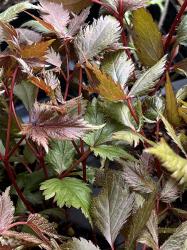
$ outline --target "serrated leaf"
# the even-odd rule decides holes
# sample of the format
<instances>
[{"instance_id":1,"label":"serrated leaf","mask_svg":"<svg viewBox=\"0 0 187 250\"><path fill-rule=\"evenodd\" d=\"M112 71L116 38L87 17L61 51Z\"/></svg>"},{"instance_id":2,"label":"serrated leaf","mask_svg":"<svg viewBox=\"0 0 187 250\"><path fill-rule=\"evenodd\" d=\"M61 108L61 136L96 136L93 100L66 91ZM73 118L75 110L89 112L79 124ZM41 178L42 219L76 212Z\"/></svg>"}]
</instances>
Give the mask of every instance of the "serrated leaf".
<instances>
[{"instance_id":1,"label":"serrated leaf","mask_svg":"<svg viewBox=\"0 0 187 250\"><path fill-rule=\"evenodd\" d=\"M157 143L154 147L146 149L145 151L158 157L162 164L166 169L172 173L172 175L171 176L177 180L181 184L183 184L187 182L187 175L186 171L187 165L187 160L183 158L174 152L167 144L163 139L161 142Z\"/></svg>"},{"instance_id":2,"label":"serrated leaf","mask_svg":"<svg viewBox=\"0 0 187 250\"><path fill-rule=\"evenodd\" d=\"M104 236L112 248L117 236L120 230L123 225L127 220L131 213L133 207L134 199L134 194L129 194L129 191L123 187L123 183L121 177L111 172L108 172L105 179L105 183L103 188L102 188L101 192L98 196L93 198L91 212L94 224L100 231Z\"/></svg>"},{"instance_id":3,"label":"serrated leaf","mask_svg":"<svg viewBox=\"0 0 187 250\"><path fill-rule=\"evenodd\" d=\"M30 21L24 23L24 25L23 23L21 27L25 28L24 27L30 28L37 32L42 33L50 33L51 31L45 27L40 23L39 22L34 20L30 20Z\"/></svg>"},{"instance_id":4,"label":"serrated leaf","mask_svg":"<svg viewBox=\"0 0 187 250\"><path fill-rule=\"evenodd\" d=\"M132 146L136 147L142 139L139 135L139 134L134 131L130 130L125 130L127 131L119 131L114 133L113 135L113 139L116 140L120 140L125 142L131 145Z\"/></svg>"},{"instance_id":5,"label":"serrated leaf","mask_svg":"<svg viewBox=\"0 0 187 250\"><path fill-rule=\"evenodd\" d=\"M66 27L70 19L69 11L65 10L62 4L63 3L57 3L49 1L44 0L40 0L41 10L42 13L41 16L44 21L45 22L51 25L56 32L61 36L65 36L64 35L66 32Z\"/></svg>"},{"instance_id":6,"label":"serrated leaf","mask_svg":"<svg viewBox=\"0 0 187 250\"><path fill-rule=\"evenodd\" d=\"M134 66L131 60L129 59L128 58L125 52L126 51L118 51L120 52L116 52L108 54L105 56L103 61L102 62L101 69L106 73L111 76L113 80L117 83L121 84L124 87L129 77L131 76L134 69Z\"/></svg>"},{"instance_id":7,"label":"serrated leaf","mask_svg":"<svg viewBox=\"0 0 187 250\"><path fill-rule=\"evenodd\" d=\"M166 56L165 56L162 58L153 66L144 73L142 75L134 84L129 93L128 96L140 96L145 95L151 91L152 91L155 86L157 80L161 77L165 70L166 58Z\"/></svg>"},{"instance_id":8,"label":"serrated leaf","mask_svg":"<svg viewBox=\"0 0 187 250\"><path fill-rule=\"evenodd\" d=\"M35 142L39 145L43 146L48 153L48 142L50 139L65 140L72 140L77 139L83 136L87 132L98 128L100 127L90 125L79 116L75 115L69 116L69 114L63 113L65 114L59 113L57 109L55 110L53 106L48 106L37 103L35 103L34 107L31 113L31 121L28 123L22 124L22 129L21 133L29 137ZM64 107L65 109L65 104Z\"/></svg>"},{"instance_id":9,"label":"serrated leaf","mask_svg":"<svg viewBox=\"0 0 187 250\"><path fill-rule=\"evenodd\" d=\"M165 91L166 93L166 112L168 121L174 126L178 126L179 125L181 120L179 115L178 110L176 96L175 96L171 81L168 73L167 72L166 77Z\"/></svg>"},{"instance_id":10,"label":"serrated leaf","mask_svg":"<svg viewBox=\"0 0 187 250\"><path fill-rule=\"evenodd\" d=\"M35 9L39 8L37 6L32 4L27 1L23 1L25 2L22 2L15 4L4 11L5 12L0 13L0 21L9 23L8 22L12 21L17 18L17 15L21 12L27 9Z\"/></svg>"},{"instance_id":11,"label":"serrated leaf","mask_svg":"<svg viewBox=\"0 0 187 250\"><path fill-rule=\"evenodd\" d=\"M113 81L113 79L108 75L101 71L96 65L92 65L88 63L86 63L87 70L86 68L86 70L88 77L90 77L90 73L93 74L94 77L97 81L98 82L94 84L92 81L91 86L92 87L89 87L90 92L95 92L99 94L106 99L110 101L117 101L124 100L126 97L124 90L123 91L122 86Z\"/></svg>"},{"instance_id":12,"label":"serrated leaf","mask_svg":"<svg viewBox=\"0 0 187 250\"><path fill-rule=\"evenodd\" d=\"M29 45L27 45L21 48L21 53L20 51L22 58L39 58L39 59L43 58L47 51L49 47L54 41L54 39L50 39L52 40L44 41L43 41Z\"/></svg>"},{"instance_id":13,"label":"serrated leaf","mask_svg":"<svg viewBox=\"0 0 187 250\"><path fill-rule=\"evenodd\" d=\"M148 195L148 196L142 205L133 215L129 230L128 229L127 240L127 244L126 249L130 250L134 250L136 245L136 241L137 239L144 229L150 217L152 211L155 205L156 195L156 191L154 191L154 192Z\"/></svg>"},{"instance_id":14,"label":"serrated leaf","mask_svg":"<svg viewBox=\"0 0 187 250\"><path fill-rule=\"evenodd\" d=\"M50 48L50 49L46 55L45 58L46 58L46 62L47 62L55 66L59 69L61 68L62 61L59 53L56 53L54 49L52 48Z\"/></svg>"},{"instance_id":15,"label":"serrated leaf","mask_svg":"<svg viewBox=\"0 0 187 250\"><path fill-rule=\"evenodd\" d=\"M90 7L89 7L84 10L78 15L74 15L73 19L70 20L67 33L66 36L70 36L73 37L79 30L81 26L83 26L90 13Z\"/></svg>"},{"instance_id":16,"label":"serrated leaf","mask_svg":"<svg viewBox=\"0 0 187 250\"><path fill-rule=\"evenodd\" d=\"M187 36L186 32L187 28L187 15L184 15L179 25L177 30L177 34L176 39L177 37L177 42L182 45L187 46Z\"/></svg>"},{"instance_id":17,"label":"serrated leaf","mask_svg":"<svg viewBox=\"0 0 187 250\"><path fill-rule=\"evenodd\" d=\"M100 146L92 147L91 148L92 152L93 151L96 156L99 156L104 159L108 158L109 160L113 161L120 158L127 159L132 161L136 159L130 154L126 151L120 147L112 145L98 145Z\"/></svg>"},{"instance_id":18,"label":"serrated leaf","mask_svg":"<svg viewBox=\"0 0 187 250\"><path fill-rule=\"evenodd\" d=\"M36 94L37 88L33 85L30 83L26 81L22 81L20 84L16 85L14 89L14 93L23 103L25 107L28 111L31 111L32 108L36 98Z\"/></svg>"},{"instance_id":19,"label":"serrated leaf","mask_svg":"<svg viewBox=\"0 0 187 250\"><path fill-rule=\"evenodd\" d=\"M187 154L184 149L179 137L177 136L175 131L171 124L167 121L163 115L160 115L162 120L164 124L168 134L173 140L176 144L181 150L186 157L187 155Z\"/></svg>"},{"instance_id":20,"label":"serrated leaf","mask_svg":"<svg viewBox=\"0 0 187 250\"><path fill-rule=\"evenodd\" d=\"M43 92L44 90L46 94L50 96L51 92L52 92L52 88L46 84L44 80L40 78L34 76L30 76L29 75L28 80L37 87L43 90Z\"/></svg>"},{"instance_id":21,"label":"serrated leaf","mask_svg":"<svg viewBox=\"0 0 187 250\"><path fill-rule=\"evenodd\" d=\"M151 179L148 172L142 162L124 162L123 166L124 168L123 173L123 177L126 183L134 190L144 194L147 193L152 193L155 189L155 185L153 181Z\"/></svg>"},{"instance_id":22,"label":"serrated leaf","mask_svg":"<svg viewBox=\"0 0 187 250\"><path fill-rule=\"evenodd\" d=\"M9 225L13 222L14 218L14 213L15 209L13 205L13 203L10 198L9 191L10 193L10 188L7 188L4 193L0 196L0 231L1 233L7 229Z\"/></svg>"},{"instance_id":23,"label":"serrated leaf","mask_svg":"<svg viewBox=\"0 0 187 250\"><path fill-rule=\"evenodd\" d=\"M58 174L62 173L63 171L70 167L72 163L74 158L75 152L74 148L71 142L67 141L55 141L51 142L49 151L45 158L47 164L53 168Z\"/></svg>"},{"instance_id":24,"label":"serrated leaf","mask_svg":"<svg viewBox=\"0 0 187 250\"><path fill-rule=\"evenodd\" d=\"M141 8L142 9L135 10L133 13L133 17L132 21L133 25L133 40L135 47L136 47L138 56L141 62L146 66L152 66L156 64L163 56L163 46L161 34L159 30L150 13L145 9Z\"/></svg>"},{"instance_id":25,"label":"serrated leaf","mask_svg":"<svg viewBox=\"0 0 187 250\"><path fill-rule=\"evenodd\" d=\"M175 233L171 235L167 241L160 247L160 250L178 250L185 249L184 247L183 249L187 236L187 222L182 223L176 230Z\"/></svg>"},{"instance_id":26,"label":"serrated leaf","mask_svg":"<svg viewBox=\"0 0 187 250\"><path fill-rule=\"evenodd\" d=\"M167 203L171 203L175 201L179 196L179 189L177 184L176 181L171 178L168 180L167 180L162 190L161 191L160 196L160 200L163 202Z\"/></svg>"},{"instance_id":27,"label":"serrated leaf","mask_svg":"<svg viewBox=\"0 0 187 250\"><path fill-rule=\"evenodd\" d=\"M105 143L112 140L111 139L112 134L116 129L115 125L109 122L106 123L106 119L99 106L97 99L93 99L93 101L88 105L87 110L85 117L85 120L92 124L99 125L103 125L103 124L105 125L101 128L84 136L83 139L86 143L88 145L92 147L94 147Z\"/></svg>"},{"instance_id":28,"label":"serrated leaf","mask_svg":"<svg viewBox=\"0 0 187 250\"><path fill-rule=\"evenodd\" d=\"M86 218L90 218L90 198L91 191L90 189L85 183L78 179L70 177L66 177L62 179L62 180L54 178L43 182L41 185L40 190L42 190L46 200L51 199L49 198L54 198L54 200L60 208L64 206L70 207L74 207L78 209L80 208Z\"/></svg>"},{"instance_id":29,"label":"serrated leaf","mask_svg":"<svg viewBox=\"0 0 187 250\"><path fill-rule=\"evenodd\" d=\"M118 41L120 37L120 25L118 21L114 18L110 16L104 16L106 17L101 16L98 20L94 20L94 22L90 25L83 29L81 29L74 41L75 48L77 52L79 59L81 63L87 60L91 60L101 52L106 49L110 46Z\"/></svg>"},{"instance_id":30,"label":"serrated leaf","mask_svg":"<svg viewBox=\"0 0 187 250\"><path fill-rule=\"evenodd\" d=\"M74 239L70 240L66 243L62 245L62 249L65 250L70 250L68 249L75 250L99 250L100 248L95 246L91 241L88 241L83 238L78 239L76 238L72 238Z\"/></svg>"}]
</instances>

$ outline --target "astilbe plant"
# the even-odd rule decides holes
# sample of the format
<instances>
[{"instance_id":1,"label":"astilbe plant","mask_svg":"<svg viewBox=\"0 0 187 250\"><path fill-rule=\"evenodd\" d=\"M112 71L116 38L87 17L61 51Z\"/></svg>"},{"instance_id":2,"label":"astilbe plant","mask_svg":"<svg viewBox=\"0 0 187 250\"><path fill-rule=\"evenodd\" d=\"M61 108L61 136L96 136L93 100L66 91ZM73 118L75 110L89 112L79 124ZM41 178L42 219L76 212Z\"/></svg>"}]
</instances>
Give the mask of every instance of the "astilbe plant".
<instances>
[{"instance_id":1,"label":"astilbe plant","mask_svg":"<svg viewBox=\"0 0 187 250\"><path fill-rule=\"evenodd\" d=\"M14 5L0 14L0 37L1 41L0 66L0 178L2 193L0 197L0 242L4 249L30 249L38 247L49 250L56 249L88 250L105 249L125 249L130 250L139 249L139 243L143 250L150 248L154 250L177 250L187 249L187 212L183 209L184 203L177 200L179 196L183 197L187 184L187 136L186 132L187 114L187 86L184 86L175 93L173 89L172 82L173 76L179 75L186 76L187 60L176 61L181 46L187 46L187 17L185 13L187 1L183 1L167 35L163 35L146 8L149 3L145 0L93 0L100 8L99 17L88 23L91 8L88 1L66 1L59 3L42 0L36 6L26 1ZM69 224L68 215L71 207L79 209L91 226L91 233L86 237ZM31 19L15 29L12 23L23 11ZM17 105L20 101L24 105L27 116L23 117L18 116ZM119 244L116 240L120 233L124 241ZM62 231L59 221L64 221ZM100 235L104 236L100 242Z\"/></svg>"}]
</instances>

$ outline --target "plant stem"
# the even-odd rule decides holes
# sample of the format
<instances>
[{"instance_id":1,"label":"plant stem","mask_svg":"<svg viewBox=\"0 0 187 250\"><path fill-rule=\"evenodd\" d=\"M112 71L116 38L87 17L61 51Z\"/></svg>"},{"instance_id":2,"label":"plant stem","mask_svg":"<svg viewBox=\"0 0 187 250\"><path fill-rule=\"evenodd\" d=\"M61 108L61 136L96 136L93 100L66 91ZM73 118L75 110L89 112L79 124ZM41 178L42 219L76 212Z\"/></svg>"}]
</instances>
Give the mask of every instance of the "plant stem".
<instances>
[{"instance_id":1,"label":"plant stem","mask_svg":"<svg viewBox=\"0 0 187 250\"><path fill-rule=\"evenodd\" d=\"M12 169L7 159L5 159L4 162L5 167L9 178L15 189L19 197L22 201L26 208L32 213L34 213L34 211L30 204L26 199L19 187L16 182Z\"/></svg>"},{"instance_id":2,"label":"plant stem","mask_svg":"<svg viewBox=\"0 0 187 250\"><path fill-rule=\"evenodd\" d=\"M184 13L187 6L187 0L184 0L184 1L174 21L173 22L171 27L167 38L164 46L164 50L165 52L167 51L173 36L175 32L177 27L179 24Z\"/></svg>"},{"instance_id":3,"label":"plant stem","mask_svg":"<svg viewBox=\"0 0 187 250\"><path fill-rule=\"evenodd\" d=\"M22 136L22 137L18 142L12 149L9 153L8 155L8 159L13 155L18 148L19 146L25 138L25 136Z\"/></svg>"},{"instance_id":4,"label":"plant stem","mask_svg":"<svg viewBox=\"0 0 187 250\"><path fill-rule=\"evenodd\" d=\"M163 28L162 27L167 14L168 9L170 1L171 0L166 0L165 3L164 9L161 16L159 23L159 29Z\"/></svg>"},{"instance_id":5,"label":"plant stem","mask_svg":"<svg viewBox=\"0 0 187 250\"><path fill-rule=\"evenodd\" d=\"M77 165L88 158L88 157L91 152L89 148L88 150L86 150L82 156L81 155L80 159L75 161L72 165L72 166L69 167L66 171L61 174L60 174L59 178L61 179L65 177L73 170L74 170Z\"/></svg>"},{"instance_id":6,"label":"plant stem","mask_svg":"<svg viewBox=\"0 0 187 250\"><path fill-rule=\"evenodd\" d=\"M17 67L14 72L12 78L11 88L10 91L9 106L8 122L7 132L6 139L5 155L5 158L7 158L9 153L10 136L11 131L12 117L12 108L13 96L13 92L15 84L16 77L18 69L18 67Z\"/></svg>"}]
</instances>

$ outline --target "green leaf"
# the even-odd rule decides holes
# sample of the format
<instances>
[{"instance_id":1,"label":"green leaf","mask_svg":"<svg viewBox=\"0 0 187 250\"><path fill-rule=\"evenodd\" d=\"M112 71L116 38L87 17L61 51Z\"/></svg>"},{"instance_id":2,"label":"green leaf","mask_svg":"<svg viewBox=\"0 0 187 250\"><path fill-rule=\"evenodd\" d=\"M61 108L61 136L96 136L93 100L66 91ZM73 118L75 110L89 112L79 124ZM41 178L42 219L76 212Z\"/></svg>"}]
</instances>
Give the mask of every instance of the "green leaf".
<instances>
[{"instance_id":1,"label":"green leaf","mask_svg":"<svg viewBox=\"0 0 187 250\"><path fill-rule=\"evenodd\" d=\"M147 152L154 155L159 158L159 159L162 163L162 164L166 169L172 173L172 175L170 175L178 181L180 181L179 184L183 184L187 182L187 174L186 170L187 166L187 160L183 158L174 152L167 144L163 139L161 142L157 143L154 147L146 149L145 152Z\"/></svg>"},{"instance_id":2,"label":"green leaf","mask_svg":"<svg viewBox=\"0 0 187 250\"><path fill-rule=\"evenodd\" d=\"M164 124L168 134L177 145L181 150L186 157L187 157L187 154L184 149L179 137L177 136L175 131L171 124L169 123L163 115L160 115L162 120Z\"/></svg>"},{"instance_id":3,"label":"green leaf","mask_svg":"<svg viewBox=\"0 0 187 250\"><path fill-rule=\"evenodd\" d=\"M160 250L185 250L186 248L185 242L187 238L187 222L184 222L177 228L175 233L171 235L167 241L161 246Z\"/></svg>"},{"instance_id":4,"label":"green leaf","mask_svg":"<svg viewBox=\"0 0 187 250\"><path fill-rule=\"evenodd\" d=\"M151 215L151 213L153 209L155 206L156 195L156 191L154 191L154 192L149 195L148 195L146 199L142 205L133 215L132 220L130 223L130 227L128 231L127 240L127 250L134 250L136 245L136 241L146 226L147 223Z\"/></svg>"},{"instance_id":5,"label":"green leaf","mask_svg":"<svg viewBox=\"0 0 187 250\"><path fill-rule=\"evenodd\" d=\"M139 135L139 134L134 131L130 130L125 130L127 131L119 131L114 133L113 135L113 139L115 140L119 140L123 141L132 146L136 147L139 143L141 139Z\"/></svg>"},{"instance_id":6,"label":"green leaf","mask_svg":"<svg viewBox=\"0 0 187 250\"><path fill-rule=\"evenodd\" d=\"M78 239L74 238L71 239L73 240L70 240L66 243L62 245L62 249L65 250L71 250L69 249L74 250L99 250L100 248L95 246L91 241L88 241L83 238Z\"/></svg>"},{"instance_id":7,"label":"green leaf","mask_svg":"<svg viewBox=\"0 0 187 250\"><path fill-rule=\"evenodd\" d=\"M166 56L165 56L153 66L144 73L143 74L135 83L131 89L128 95L129 96L140 96L145 95L151 91L152 91L155 86L157 80L161 77L165 70L166 58Z\"/></svg>"},{"instance_id":8,"label":"green leaf","mask_svg":"<svg viewBox=\"0 0 187 250\"><path fill-rule=\"evenodd\" d=\"M73 161L75 153L74 147L70 141L55 141L51 142L49 151L45 158L47 164L53 168L58 174L62 173L63 171L70 167Z\"/></svg>"},{"instance_id":9,"label":"green leaf","mask_svg":"<svg viewBox=\"0 0 187 250\"><path fill-rule=\"evenodd\" d=\"M25 22L24 25L23 23L21 27L25 28L26 27L31 29L37 32L42 33L47 33L45 34L52 32L46 28L41 24L37 21L33 20L29 20L31 21Z\"/></svg>"},{"instance_id":10,"label":"green leaf","mask_svg":"<svg viewBox=\"0 0 187 250\"><path fill-rule=\"evenodd\" d=\"M187 26L187 15L184 15L177 30L177 34L176 39L177 37L177 42L182 45L187 46L187 32L186 34Z\"/></svg>"},{"instance_id":11,"label":"green leaf","mask_svg":"<svg viewBox=\"0 0 187 250\"><path fill-rule=\"evenodd\" d=\"M28 111L31 111L32 108L36 98L36 94L37 88L32 84L26 81L22 81L20 84L16 85L14 89L14 93L23 103L25 107Z\"/></svg>"},{"instance_id":12,"label":"green leaf","mask_svg":"<svg viewBox=\"0 0 187 250\"><path fill-rule=\"evenodd\" d=\"M111 141L111 138L112 134L116 129L116 128L115 124L108 122L107 122L104 127L86 135L85 135L83 139L86 144L93 147L96 146L100 145L109 141ZM89 104L87 108L87 111L85 116L85 120L86 120L90 123L94 124L95 125L101 125L105 123L106 121L104 114L102 112L96 99L93 99L92 103Z\"/></svg>"},{"instance_id":13,"label":"green leaf","mask_svg":"<svg viewBox=\"0 0 187 250\"><path fill-rule=\"evenodd\" d=\"M134 194L129 194L127 187L124 187L123 181L120 176L120 174L115 174L112 172L107 172L105 179L105 183L103 188L98 196L93 198L92 203L91 214L95 225L100 231L104 236L112 248L117 235L125 222L126 222L132 211L134 200Z\"/></svg>"},{"instance_id":14,"label":"green leaf","mask_svg":"<svg viewBox=\"0 0 187 250\"><path fill-rule=\"evenodd\" d=\"M21 12L22 12L27 9L38 9L38 7L37 6L32 4L27 1L23 1L25 2L21 2L10 7L6 10L4 12L0 13L0 21L9 23L8 22L12 21L17 18L17 15Z\"/></svg>"},{"instance_id":15,"label":"green leaf","mask_svg":"<svg viewBox=\"0 0 187 250\"><path fill-rule=\"evenodd\" d=\"M85 60L92 59L96 56L101 52L106 49L119 40L121 31L119 22L114 18L110 16L104 16L106 17L101 16L98 20L93 20L95 21L91 24L93 25L89 25L85 28L80 30L80 31L76 38L74 43L76 51L77 51L80 62L84 62Z\"/></svg>"},{"instance_id":16,"label":"green leaf","mask_svg":"<svg viewBox=\"0 0 187 250\"><path fill-rule=\"evenodd\" d=\"M99 156L104 159L108 158L109 160L114 161L116 159L122 158L127 159L132 161L136 160L133 156L124 150L120 147L112 145L98 145L100 146L92 147L91 148L91 149L97 157L98 156Z\"/></svg>"},{"instance_id":17,"label":"green leaf","mask_svg":"<svg viewBox=\"0 0 187 250\"><path fill-rule=\"evenodd\" d=\"M111 76L114 81L120 84L124 87L129 77L131 76L134 69L134 66L131 60L129 59L124 51L120 51L108 54L107 54L102 62L101 69L106 73Z\"/></svg>"},{"instance_id":18,"label":"green leaf","mask_svg":"<svg viewBox=\"0 0 187 250\"><path fill-rule=\"evenodd\" d=\"M136 47L138 56L140 60L145 66L150 66L148 67L155 65L163 56L163 46L162 37L160 32L150 13L145 9L141 8L133 12L133 17L132 21L133 25L133 40L135 47Z\"/></svg>"},{"instance_id":19,"label":"green leaf","mask_svg":"<svg viewBox=\"0 0 187 250\"><path fill-rule=\"evenodd\" d=\"M27 144L26 144L23 151L24 157L24 158L28 163L33 164L35 162L36 158L35 156Z\"/></svg>"},{"instance_id":20,"label":"green leaf","mask_svg":"<svg viewBox=\"0 0 187 250\"><path fill-rule=\"evenodd\" d=\"M72 207L70 206L77 208L77 209L81 208L81 210L85 216L85 217L90 219L90 198L91 191L90 189L85 183L78 179L70 177L67 177L63 179L62 180L54 178L43 182L41 185L40 190L42 190L45 197L45 200L49 200L50 198L54 198L54 200L61 209L63 206Z\"/></svg>"},{"instance_id":21,"label":"green leaf","mask_svg":"<svg viewBox=\"0 0 187 250\"><path fill-rule=\"evenodd\" d=\"M165 91L166 93L166 112L168 121L174 126L176 126L180 125L181 120L179 114L177 105L177 101L172 85L169 74L167 72L166 77Z\"/></svg>"},{"instance_id":22,"label":"green leaf","mask_svg":"<svg viewBox=\"0 0 187 250\"><path fill-rule=\"evenodd\" d=\"M0 140L0 153L3 155L5 155L5 148L1 139Z\"/></svg>"}]
</instances>

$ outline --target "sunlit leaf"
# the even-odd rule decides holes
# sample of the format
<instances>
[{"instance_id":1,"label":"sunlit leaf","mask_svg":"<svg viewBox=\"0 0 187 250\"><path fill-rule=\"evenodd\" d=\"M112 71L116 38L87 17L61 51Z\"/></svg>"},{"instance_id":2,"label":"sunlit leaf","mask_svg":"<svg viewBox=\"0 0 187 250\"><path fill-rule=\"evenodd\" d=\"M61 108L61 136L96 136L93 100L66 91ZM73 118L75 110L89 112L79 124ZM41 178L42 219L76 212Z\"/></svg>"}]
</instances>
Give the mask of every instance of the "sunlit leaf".
<instances>
[{"instance_id":1,"label":"sunlit leaf","mask_svg":"<svg viewBox=\"0 0 187 250\"><path fill-rule=\"evenodd\" d=\"M162 202L171 203L175 201L179 196L179 189L177 184L176 181L170 178L171 179L167 180L160 194L160 199Z\"/></svg>"},{"instance_id":2,"label":"sunlit leaf","mask_svg":"<svg viewBox=\"0 0 187 250\"><path fill-rule=\"evenodd\" d=\"M120 25L118 21L114 18L110 16L104 16L106 17L101 16L98 20L94 20L94 22L90 25L83 29L81 29L76 38L74 43L80 62L84 62L85 60L92 59L96 56L101 52L106 49L119 40L120 36Z\"/></svg>"},{"instance_id":3,"label":"sunlit leaf","mask_svg":"<svg viewBox=\"0 0 187 250\"><path fill-rule=\"evenodd\" d=\"M161 77L165 70L166 58L166 56L165 56L153 66L144 73L140 77L134 84L129 93L128 96L141 96L146 94L153 90L156 84L156 81Z\"/></svg>"},{"instance_id":4,"label":"sunlit leaf","mask_svg":"<svg viewBox=\"0 0 187 250\"><path fill-rule=\"evenodd\" d=\"M187 46L187 36L186 32L187 28L187 16L185 15L184 15L181 21L177 30L177 34L176 39L177 37L177 42L182 45Z\"/></svg>"},{"instance_id":5,"label":"sunlit leaf","mask_svg":"<svg viewBox=\"0 0 187 250\"><path fill-rule=\"evenodd\" d=\"M117 101L124 100L126 97L125 93L120 84L118 84L115 82L113 80L110 76L101 71L96 65L92 65L88 63L86 64L87 70L90 70L91 72L97 80L98 82L99 83L94 85L96 86L91 86L89 89L90 91L98 93L103 97L108 100L111 101ZM89 74L88 71L87 74Z\"/></svg>"},{"instance_id":6,"label":"sunlit leaf","mask_svg":"<svg viewBox=\"0 0 187 250\"><path fill-rule=\"evenodd\" d=\"M159 159L162 163L162 164L168 171L172 173L172 175L171 176L177 180L181 184L183 184L187 182L187 174L186 170L187 164L187 160L183 158L174 152L167 144L163 139L161 142L157 143L158 144L153 147L145 150L147 152L154 155L159 158Z\"/></svg>"},{"instance_id":7,"label":"sunlit leaf","mask_svg":"<svg viewBox=\"0 0 187 250\"><path fill-rule=\"evenodd\" d=\"M66 177L61 180L59 179L54 178L46 181L42 183L40 189L42 190L46 200L53 198L59 207L67 206L68 207L74 207L78 209L80 208L85 216L86 218L90 218L90 211L89 213L90 205L91 191L89 187L85 183L78 179L71 177Z\"/></svg>"},{"instance_id":8,"label":"sunlit leaf","mask_svg":"<svg viewBox=\"0 0 187 250\"><path fill-rule=\"evenodd\" d=\"M150 13L145 9L141 8L142 9L135 10L133 13L133 17L132 21L133 25L133 41L137 50L138 57L145 66L152 66L156 64L163 56L163 46L161 34L159 30Z\"/></svg>"}]
</instances>

